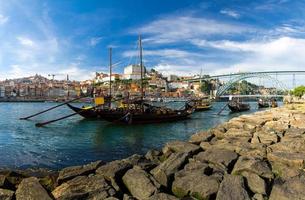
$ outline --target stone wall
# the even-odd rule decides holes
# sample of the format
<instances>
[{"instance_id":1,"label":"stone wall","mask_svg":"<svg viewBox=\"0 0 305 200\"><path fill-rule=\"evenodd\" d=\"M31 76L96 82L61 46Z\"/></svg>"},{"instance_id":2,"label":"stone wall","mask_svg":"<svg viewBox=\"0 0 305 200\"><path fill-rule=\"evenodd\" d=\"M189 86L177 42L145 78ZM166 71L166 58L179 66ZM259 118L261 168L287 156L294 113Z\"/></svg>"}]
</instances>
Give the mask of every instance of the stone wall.
<instances>
[{"instance_id":1,"label":"stone wall","mask_svg":"<svg viewBox=\"0 0 305 200\"><path fill-rule=\"evenodd\" d=\"M58 172L54 172L43 169L18 171L0 170L0 199L34 200L55 199L63 200L86 199L106 199L110 200L119 199L131 200L133 199L146 200L205 199L227 200L250 199L254 200L269 199L275 200L288 199L305 199L305 115L305 105L290 105L283 108L279 108L238 117L207 131L194 134L188 142L178 141L169 142L160 150L150 150L145 156L139 155L134 155L125 159L105 163L98 161L82 166L76 166L65 168Z\"/></svg>"}]
</instances>

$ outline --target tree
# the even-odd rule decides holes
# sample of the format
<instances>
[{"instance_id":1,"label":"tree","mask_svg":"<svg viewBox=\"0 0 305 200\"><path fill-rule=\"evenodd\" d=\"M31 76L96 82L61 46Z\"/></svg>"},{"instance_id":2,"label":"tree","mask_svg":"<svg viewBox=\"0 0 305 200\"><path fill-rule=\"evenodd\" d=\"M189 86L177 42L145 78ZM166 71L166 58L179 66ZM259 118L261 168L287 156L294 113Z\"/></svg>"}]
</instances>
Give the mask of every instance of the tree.
<instances>
[{"instance_id":1,"label":"tree","mask_svg":"<svg viewBox=\"0 0 305 200\"><path fill-rule=\"evenodd\" d=\"M301 85L302 86L299 86L294 89L293 89L292 93L294 96L301 97L305 94L305 86Z\"/></svg>"},{"instance_id":2,"label":"tree","mask_svg":"<svg viewBox=\"0 0 305 200\"><path fill-rule=\"evenodd\" d=\"M209 83L207 81L203 81L200 87L201 92L206 93L210 92L209 91Z\"/></svg>"}]
</instances>

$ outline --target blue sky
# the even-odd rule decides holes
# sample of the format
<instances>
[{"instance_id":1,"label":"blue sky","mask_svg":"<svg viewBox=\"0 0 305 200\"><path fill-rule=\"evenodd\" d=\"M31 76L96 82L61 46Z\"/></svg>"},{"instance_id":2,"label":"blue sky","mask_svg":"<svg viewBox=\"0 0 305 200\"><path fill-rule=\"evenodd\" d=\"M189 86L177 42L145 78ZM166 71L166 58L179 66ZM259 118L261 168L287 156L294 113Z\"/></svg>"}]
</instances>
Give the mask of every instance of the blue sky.
<instances>
[{"instance_id":1,"label":"blue sky","mask_svg":"<svg viewBox=\"0 0 305 200\"><path fill-rule=\"evenodd\" d=\"M305 65L305 0L258 0L254 1L240 0L216 0L212 1L186 0L153 0L149 1L131 0L27 0L0 0L0 79L20 77L38 73L46 76L50 74L69 74L72 79L82 80L92 78L95 71L107 71L108 59L108 47L113 46L113 63L118 63L114 69L115 72L121 73L124 66L128 64L137 62L137 56L136 41L139 34L143 36L144 54L144 63L149 68L154 68L166 74L179 74L183 75L198 74L202 68L204 72L209 74L232 73L240 71L279 70L303 70ZM65 77L58 75L57 78Z\"/></svg>"}]
</instances>

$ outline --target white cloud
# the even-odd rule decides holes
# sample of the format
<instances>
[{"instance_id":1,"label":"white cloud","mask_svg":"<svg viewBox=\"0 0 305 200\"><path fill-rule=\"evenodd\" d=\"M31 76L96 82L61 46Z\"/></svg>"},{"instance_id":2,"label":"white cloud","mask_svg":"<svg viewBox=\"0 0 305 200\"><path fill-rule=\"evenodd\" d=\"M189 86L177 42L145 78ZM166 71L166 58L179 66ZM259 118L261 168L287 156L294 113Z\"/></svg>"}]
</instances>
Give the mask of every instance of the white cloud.
<instances>
[{"instance_id":1,"label":"white cloud","mask_svg":"<svg viewBox=\"0 0 305 200\"><path fill-rule=\"evenodd\" d=\"M78 66L78 64L73 63L68 66L68 67L58 71L60 75L61 74L65 74L64 75L68 74L71 80L86 80L93 79L95 75L95 72L85 69L82 68Z\"/></svg>"},{"instance_id":2,"label":"white cloud","mask_svg":"<svg viewBox=\"0 0 305 200\"><path fill-rule=\"evenodd\" d=\"M1 14L0 15L0 25L2 25L8 22L9 19L10 18Z\"/></svg>"},{"instance_id":3,"label":"white cloud","mask_svg":"<svg viewBox=\"0 0 305 200\"><path fill-rule=\"evenodd\" d=\"M91 39L90 37L89 44L89 45L94 47L95 46L100 43L100 41L104 38L102 37L92 37Z\"/></svg>"},{"instance_id":4,"label":"white cloud","mask_svg":"<svg viewBox=\"0 0 305 200\"><path fill-rule=\"evenodd\" d=\"M202 47L207 47L219 49L223 50L227 52L231 52L242 55L242 59L236 61L225 68L219 69L214 71L215 74L220 73L229 73L241 71L255 71L278 70L304 70L305 62L303 51L305 48L305 39L296 38L288 37L279 37L281 38L259 41L250 41L240 42L224 40L222 41L198 41L195 43Z\"/></svg>"},{"instance_id":5,"label":"white cloud","mask_svg":"<svg viewBox=\"0 0 305 200\"><path fill-rule=\"evenodd\" d=\"M165 18L156 20L149 24L138 29L135 29L139 32L133 31L131 32L136 33L140 32L140 33L148 35L148 37L142 41L147 42L158 44L162 44L180 42L191 39L197 38L201 38L205 36L214 35L212 36L221 35L240 34L244 33L258 31L252 27L245 25L228 23L215 20L186 16L173 16Z\"/></svg>"},{"instance_id":6,"label":"white cloud","mask_svg":"<svg viewBox=\"0 0 305 200\"><path fill-rule=\"evenodd\" d=\"M18 37L17 38L20 43L21 44L25 46L32 47L34 46L34 42L30 39L25 37L20 36Z\"/></svg>"},{"instance_id":7,"label":"white cloud","mask_svg":"<svg viewBox=\"0 0 305 200\"><path fill-rule=\"evenodd\" d=\"M221 14L229 16L237 19L240 18L240 14L237 12L232 10L226 9L220 11Z\"/></svg>"}]
</instances>

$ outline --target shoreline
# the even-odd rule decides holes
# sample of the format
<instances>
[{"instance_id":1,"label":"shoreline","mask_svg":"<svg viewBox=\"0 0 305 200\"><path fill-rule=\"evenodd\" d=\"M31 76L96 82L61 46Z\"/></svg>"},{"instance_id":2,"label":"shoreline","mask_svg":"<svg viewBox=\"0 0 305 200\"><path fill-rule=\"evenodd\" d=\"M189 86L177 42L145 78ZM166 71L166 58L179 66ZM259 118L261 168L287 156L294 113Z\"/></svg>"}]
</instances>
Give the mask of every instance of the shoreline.
<instances>
[{"instance_id":1,"label":"shoreline","mask_svg":"<svg viewBox=\"0 0 305 200\"><path fill-rule=\"evenodd\" d=\"M106 163L99 161L80 166L72 166L56 171L41 168L20 170L0 169L0 198L9 199L99 199L167 199L171 200L184 198L209 199L291 199L304 198L305 194L305 136L305 104L291 104L283 107L262 111L236 117L211 129L192 135L189 141L175 141L169 142L160 150L150 150L144 155L133 155L127 158Z\"/></svg>"}]
</instances>

